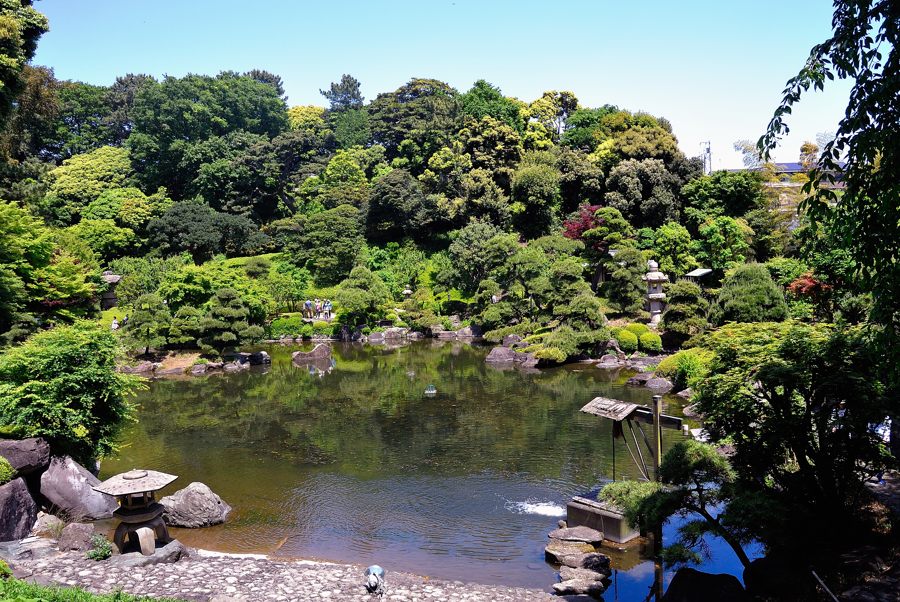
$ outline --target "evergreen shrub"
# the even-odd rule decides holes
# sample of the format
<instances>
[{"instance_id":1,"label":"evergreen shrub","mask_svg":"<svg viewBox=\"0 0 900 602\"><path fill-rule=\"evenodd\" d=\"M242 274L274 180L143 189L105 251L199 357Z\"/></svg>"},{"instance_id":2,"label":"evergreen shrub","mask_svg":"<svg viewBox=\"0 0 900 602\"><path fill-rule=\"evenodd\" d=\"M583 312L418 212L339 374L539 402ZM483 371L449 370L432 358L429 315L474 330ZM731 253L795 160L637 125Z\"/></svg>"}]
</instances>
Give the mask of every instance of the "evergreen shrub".
<instances>
[{"instance_id":1,"label":"evergreen shrub","mask_svg":"<svg viewBox=\"0 0 900 602\"><path fill-rule=\"evenodd\" d=\"M639 337L651 331L649 327L644 324L640 323L630 323L625 326L625 328Z\"/></svg>"},{"instance_id":2,"label":"evergreen shrub","mask_svg":"<svg viewBox=\"0 0 900 602\"><path fill-rule=\"evenodd\" d=\"M661 337L655 332L648 331L639 336L639 346L642 351L653 352L658 352L662 351L662 344Z\"/></svg>"},{"instance_id":3,"label":"evergreen shrub","mask_svg":"<svg viewBox=\"0 0 900 602\"><path fill-rule=\"evenodd\" d=\"M631 353L637 351L639 341L637 335L630 331L624 328L622 328L613 330L613 336L622 351L626 353Z\"/></svg>"}]
</instances>

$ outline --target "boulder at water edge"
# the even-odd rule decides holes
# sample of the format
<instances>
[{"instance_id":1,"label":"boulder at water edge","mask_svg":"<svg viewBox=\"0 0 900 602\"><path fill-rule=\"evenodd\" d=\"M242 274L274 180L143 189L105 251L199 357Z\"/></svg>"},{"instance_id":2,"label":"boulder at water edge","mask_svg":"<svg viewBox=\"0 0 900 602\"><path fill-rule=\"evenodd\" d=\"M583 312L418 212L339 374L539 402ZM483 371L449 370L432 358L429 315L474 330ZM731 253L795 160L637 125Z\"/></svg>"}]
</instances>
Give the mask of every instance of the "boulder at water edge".
<instances>
[{"instance_id":1,"label":"boulder at water edge","mask_svg":"<svg viewBox=\"0 0 900 602\"><path fill-rule=\"evenodd\" d=\"M514 344L522 341L522 337L517 334L510 334L503 337L502 344L505 347L510 347Z\"/></svg>"},{"instance_id":2,"label":"boulder at water edge","mask_svg":"<svg viewBox=\"0 0 900 602\"><path fill-rule=\"evenodd\" d=\"M508 347L500 346L501 347L496 347L491 350L485 359L485 362L490 363L511 363L515 361L517 353Z\"/></svg>"},{"instance_id":3,"label":"boulder at water edge","mask_svg":"<svg viewBox=\"0 0 900 602\"><path fill-rule=\"evenodd\" d=\"M303 364L308 363L312 360L323 359L329 358L332 354L332 350L330 345L326 343L318 343L311 351L307 352L297 351L292 354L292 359L295 364Z\"/></svg>"},{"instance_id":4,"label":"boulder at water edge","mask_svg":"<svg viewBox=\"0 0 900 602\"><path fill-rule=\"evenodd\" d=\"M110 518L118 505L114 498L95 491L91 487L101 483L96 477L68 456L54 456L51 460L48 468L41 476L40 493L67 518L75 520L96 520Z\"/></svg>"},{"instance_id":5,"label":"boulder at water edge","mask_svg":"<svg viewBox=\"0 0 900 602\"><path fill-rule=\"evenodd\" d=\"M726 600L730 602L750 602L750 598L735 576L726 574L712 574L699 571L689 567L678 569L663 597L663 602L720 602Z\"/></svg>"},{"instance_id":6,"label":"boulder at water edge","mask_svg":"<svg viewBox=\"0 0 900 602\"><path fill-rule=\"evenodd\" d=\"M38 509L28 490L24 480L20 477L0 486L0 541L9 541L21 539L28 535L37 517Z\"/></svg>"},{"instance_id":7,"label":"boulder at water edge","mask_svg":"<svg viewBox=\"0 0 900 602\"><path fill-rule=\"evenodd\" d=\"M25 475L44 470L49 465L50 457L50 449L48 443L42 438L30 438L19 440L0 440L0 455L6 459L19 476Z\"/></svg>"},{"instance_id":8,"label":"boulder at water edge","mask_svg":"<svg viewBox=\"0 0 900 602\"><path fill-rule=\"evenodd\" d=\"M159 501L165 508L163 516L164 520L168 525L180 527L197 528L223 523L230 512L232 508L217 495L205 484L193 481L190 485L172 495L163 498Z\"/></svg>"},{"instance_id":9,"label":"boulder at water edge","mask_svg":"<svg viewBox=\"0 0 900 602\"><path fill-rule=\"evenodd\" d=\"M559 528L549 533L548 537L553 540L588 543L594 545L598 545L602 543L603 539L603 534L597 530L584 526L576 526L571 528L567 527Z\"/></svg>"},{"instance_id":10,"label":"boulder at water edge","mask_svg":"<svg viewBox=\"0 0 900 602\"><path fill-rule=\"evenodd\" d=\"M115 566L120 567L133 568L161 564L175 563L182 559L190 557L191 550L176 539L160 548L157 548L152 555L145 556L139 552L134 552L118 555L114 555L109 562Z\"/></svg>"}]
</instances>

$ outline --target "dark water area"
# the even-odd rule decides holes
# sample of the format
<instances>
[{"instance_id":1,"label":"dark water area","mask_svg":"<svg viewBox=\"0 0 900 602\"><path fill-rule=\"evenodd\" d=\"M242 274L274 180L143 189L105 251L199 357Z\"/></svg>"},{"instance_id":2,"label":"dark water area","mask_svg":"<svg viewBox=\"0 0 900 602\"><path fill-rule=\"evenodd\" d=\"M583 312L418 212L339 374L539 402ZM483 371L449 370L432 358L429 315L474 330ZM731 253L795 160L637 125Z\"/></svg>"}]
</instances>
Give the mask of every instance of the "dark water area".
<instances>
[{"instance_id":1,"label":"dark water area","mask_svg":"<svg viewBox=\"0 0 900 602\"><path fill-rule=\"evenodd\" d=\"M610 422L577 411L597 394L648 405L652 394L646 389L624 386L625 377L582 363L531 373L484 364L488 349L452 342L423 341L396 348L335 344L333 361L297 368L289 359L296 347L267 346L273 365L236 374L154 381L138 396L139 422L126 430L120 455L104 462L101 478L136 467L163 470L181 477L162 494L202 480L235 508L226 524L201 530L172 530L187 545L228 552L257 553L368 564L447 579L543 588L555 581L555 570L543 560L543 548L571 496L586 494L607 479L637 478L639 473L621 438L613 443ZM643 600L653 580L653 563L641 558L638 547L613 557L617 573L606 599ZM731 549L714 539L709 542L712 557L703 570L741 574ZM665 413L680 415L680 399L666 396ZM680 432L664 429L664 448L682 438ZM423 394L429 384L438 389L434 397ZM665 531L672 538L674 524Z\"/></svg>"}]
</instances>

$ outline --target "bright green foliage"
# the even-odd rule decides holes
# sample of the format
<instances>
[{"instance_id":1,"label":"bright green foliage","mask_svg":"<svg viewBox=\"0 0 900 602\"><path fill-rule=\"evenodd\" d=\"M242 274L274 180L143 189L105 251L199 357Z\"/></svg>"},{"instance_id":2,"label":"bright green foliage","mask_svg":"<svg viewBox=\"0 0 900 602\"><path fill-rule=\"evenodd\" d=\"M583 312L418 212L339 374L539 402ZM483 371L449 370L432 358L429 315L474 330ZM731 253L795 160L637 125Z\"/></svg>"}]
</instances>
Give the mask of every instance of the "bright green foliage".
<instances>
[{"instance_id":1,"label":"bright green foliage","mask_svg":"<svg viewBox=\"0 0 900 602\"><path fill-rule=\"evenodd\" d=\"M559 172L554 166L534 164L521 167L513 173L511 185L511 198L513 202L511 208L515 223L520 231L528 238L535 238L548 233L558 214L560 201L559 188Z\"/></svg>"},{"instance_id":2,"label":"bright green foliage","mask_svg":"<svg viewBox=\"0 0 900 602\"><path fill-rule=\"evenodd\" d=\"M268 337L276 339L282 336L289 336L296 337L300 332L305 323L300 315L285 317L280 317L273 320L267 329Z\"/></svg>"},{"instance_id":3,"label":"bright green foliage","mask_svg":"<svg viewBox=\"0 0 900 602\"><path fill-rule=\"evenodd\" d=\"M484 169L491 173L494 180L505 189L509 187L512 174L522 157L523 148L521 138L515 129L499 120L489 116L484 116L480 120L469 123L459 131L458 136L465 152L471 157L472 164L475 169Z\"/></svg>"},{"instance_id":4,"label":"bright green foliage","mask_svg":"<svg viewBox=\"0 0 900 602\"><path fill-rule=\"evenodd\" d=\"M304 267L314 274L318 282L330 285L338 282L348 274L355 262L363 242L359 210L351 205L341 205L336 208L318 213L298 221L298 231L289 237L285 245L286 259L299 267Z\"/></svg>"},{"instance_id":5,"label":"bright green foliage","mask_svg":"<svg viewBox=\"0 0 900 602\"><path fill-rule=\"evenodd\" d=\"M133 230L117 226L113 219L84 219L75 225L70 227L66 230L76 237L86 242L90 249L95 253L105 262L136 251L138 240Z\"/></svg>"},{"instance_id":6,"label":"bright green foliage","mask_svg":"<svg viewBox=\"0 0 900 602\"><path fill-rule=\"evenodd\" d=\"M664 163L657 159L647 159L641 160L629 159L618 164L610 173L606 183L605 201L608 206L618 209L627 220L635 227L657 227L671 220L677 219L680 207L678 193L680 186L680 180L667 170Z\"/></svg>"},{"instance_id":7,"label":"bright green foliage","mask_svg":"<svg viewBox=\"0 0 900 602\"><path fill-rule=\"evenodd\" d=\"M696 387L707 373L713 356L712 352L702 348L696 347L679 351L661 361L656 370L657 374L671 380L677 390L692 387Z\"/></svg>"},{"instance_id":8,"label":"bright green foliage","mask_svg":"<svg viewBox=\"0 0 900 602\"><path fill-rule=\"evenodd\" d=\"M604 502L623 512L630 524L636 527L640 527L638 521L640 504L647 498L660 490L660 484L650 481L641 481L628 480L624 481L614 481L607 484L597 494L598 501Z\"/></svg>"},{"instance_id":9,"label":"bright green foliage","mask_svg":"<svg viewBox=\"0 0 900 602\"><path fill-rule=\"evenodd\" d=\"M5 123L19 94L24 88L22 72L35 53L37 41L49 28L46 17L32 7L32 0L1 0L0 5L0 67L0 123Z\"/></svg>"},{"instance_id":10,"label":"bright green foliage","mask_svg":"<svg viewBox=\"0 0 900 602\"><path fill-rule=\"evenodd\" d=\"M696 283L686 280L679 280L666 287L667 301L666 308L662 314L661 325L667 338L676 346L680 346L690 338L703 332L708 326L709 303L703 295L700 287Z\"/></svg>"},{"instance_id":11,"label":"bright green foliage","mask_svg":"<svg viewBox=\"0 0 900 602\"><path fill-rule=\"evenodd\" d=\"M642 351L649 352L662 352L662 343L660 335L654 332L646 332L646 333L639 335L639 347Z\"/></svg>"},{"instance_id":12,"label":"bright green foliage","mask_svg":"<svg viewBox=\"0 0 900 602\"><path fill-rule=\"evenodd\" d=\"M414 290L418 287L420 279L428 268L425 254L409 241L402 246L392 241L383 248L373 247L369 249L369 256L368 267L381 278L395 299L401 299L403 291L409 286Z\"/></svg>"},{"instance_id":13,"label":"bright green foliage","mask_svg":"<svg viewBox=\"0 0 900 602\"><path fill-rule=\"evenodd\" d=\"M881 424L891 403L879 378L875 349L865 328L789 323L728 324L706 337L702 345L715 353L707 376L698 384L696 402L705 417L705 426L714 442L728 440L734 447L733 464L748 495L773 499L782 507L769 515L783 519L776 522L749 523L756 532L784 543L783 524L791 524L792 537L799 532L818 541L830 541L837 535L832 528L823 532L821 525L829 523L852 537L868 493L863 485L868 471L876 472L888 457L883 442L870 434L870 424Z\"/></svg>"},{"instance_id":14,"label":"bright green foliage","mask_svg":"<svg viewBox=\"0 0 900 602\"><path fill-rule=\"evenodd\" d=\"M165 190L161 189L149 197L138 189L133 187L108 189L90 203L82 213L82 219L111 219L116 221L117 225L139 232L143 232L150 220L163 214L171 206L172 201L166 197Z\"/></svg>"},{"instance_id":15,"label":"bright green foliage","mask_svg":"<svg viewBox=\"0 0 900 602\"><path fill-rule=\"evenodd\" d=\"M244 264L244 272L251 278L258 279L268 276L272 268L272 262L268 259L264 257L250 257Z\"/></svg>"},{"instance_id":16,"label":"bright green foliage","mask_svg":"<svg viewBox=\"0 0 900 602\"><path fill-rule=\"evenodd\" d=\"M341 315L341 320L351 325L360 326L373 323L384 315L384 306L390 299L390 293L379 277L366 268L357 266L353 269L347 279L341 282L335 296L335 300Z\"/></svg>"},{"instance_id":17,"label":"bright green foliage","mask_svg":"<svg viewBox=\"0 0 900 602\"><path fill-rule=\"evenodd\" d=\"M83 313L96 294L96 262L74 254L76 249L60 249L54 241L54 234L26 211L11 203L0 202L0 334L7 333L16 322L33 322L32 314L41 313L53 319L57 317L69 317Z\"/></svg>"},{"instance_id":18,"label":"bright green foliage","mask_svg":"<svg viewBox=\"0 0 900 602\"><path fill-rule=\"evenodd\" d=\"M561 139L561 144L587 152L594 150L599 143L608 136L602 129L603 118L615 112L616 108L610 104L596 109L586 108L579 108L569 115L567 121L567 128Z\"/></svg>"},{"instance_id":19,"label":"bright green foliage","mask_svg":"<svg viewBox=\"0 0 900 602\"><path fill-rule=\"evenodd\" d=\"M26 582L13 579L0 579L0 598L5 602L150 602L151 598L133 596L120 592L102 595L89 593L83 590L75 588L64 588L41 586ZM159 602L178 602L177 600L169 599L153 598Z\"/></svg>"},{"instance_id":20,"label":"bright green foliage","mask_svg":"<svg viewBox=\"0 0 900 602\"><path fill-rule=\"evenodd\" d=\"M325 108L311 105L292 106L287 113L289 125L292 130L320 129L326 127L324 116L325 112Z\"/></svg>"},{"instance_id":21,"label":"bright green foliage","mask_svg":"<svg viewBox=\"0 0 900 602\"><path fill-rule=\"evenodd\" d=\"M321 175L311 177L304 181L299 191L302 198L316 201L326 208L330 209L346 203L360 208L369 201L370 189L365 170L358 160L357 154L347 150L339 150L330 161Z\"/></svg>"},{"instance_id":22,"label":"bright green foliage","mask_svg":"<svg viewBox=\"0 0 900 602\"><path fill-rule=\"evenodd\" d=\"M557 141L565 129L568 117L578 108L578 99L572 91L544 91L541 98L532 102L529 107L530 117L543 127L553 141Z\"/></svg>"},{"instance_id":23,"label":"bright green foliage","mask_svg":"<svg viewBox=\"0 0 900 602\"><path fill-rule=\"evenodd\" d=\"M695 243L695 256L702 266L722 272L744 262L749 250L748 240L753 234L745 224L730 217L724 216L709 220L699 227L699 239Z\"/></svg>"},{"instance_id":24,"label":"bright green foliage","mask_svg":"<svg viewBox=\"0 0 900 602\"><path fill-rule=\"evenodd\" d=\"M105 560L111 557L113 551L112 546L108 539L104 535L93 535L91 539L91 549L86 552L86 558L97 561Z\"/></svg>"},{"instance_id":25,"label":"bright green foliage","mask_svg":"<svg viewBox=\"0 0 900 602\"><path fill-rule=\"evenodd\" d=\"M610 278L604 285L604 292L607 297L622 313L633 314L643 309L646 292L646 285L642 279L646 272L647 265L642 253L633 247L625 246L616 254L611 266Z\"/></svg>"},{"instance_id":26,"label":"bright green foliage","mask_svg":"<svg viewBox=\"0 0 900 602\"><path fill-rule=\"evenodd\" d=\"M639 337L645 334L651 332L648 326L644 324L640 323L630 323L623 327L633 333Z\"/></svg>"},{"instance_id":27,"label":"bright green foliage","mask_svg":"<svg viewBox=\"0 0 900 602\"><path fill-rule=\"evenodd\" d=\"M252 316L250 310L237 291L228 287L217 290L204 317L199 322L200 337L198 341L200 348L207 353L221 353L235 348L240 345L257 342L263 337L264 331L262 327L251 323Z\"/></svg>"},{"instance_id":28,"label":"bright green foliage","mask_svg":"<svg viewBox=\"0 0 900 602\"><path fill-rule=\"evenodd\" d=\"M34 335L20 345L7 350L0 358L0 424L17 428L26 436L40 436L47 439L55 454L68 454L83 464L90 465L91 460L107 455L116 449L116 436L125 422L132 418L133 410L126 397L138 387L138 378L116 372L115 361L118 348L114 335L103 326L90 322L77 322L70 326L60 326Z\"/></svg>"},{"instance_id":29,"label":"bright green foliage","mask_svg":"<svg viewBox=\"0 0 900 602\"><path fill-rule=\"evenodd\" d=\"M0 457L0 485L3 485L11 481L16 475L16 471L5 457Z\"/></svg>"},{"instance_id":30,"label":"bright green foliage","mask_svg":"<svg viewBox=\"0 0 900 602\"><path fill-rule=\"evenodd\" d=\"M787 316L787 309L783 292L772 279L765 267L760 264L745 264L736 268L734 272L724 280L717 301L720 322L763 322L784 320Z\"/></svg>"},{"instance_id":31,"label":"bright green foliage","mask_svg":"<svg viewBox=\"0 0 900 602\"><path fill-rule=\"evenodd\" d=\"M773 280L780 286L785 288L798 278L812 271L806 263L799 259L783 257L776 257L762 264L769 272Z\"/></svg>"},{"instance_id":32,"label":"bright green foliage","mask_svg":"<svg viewBox=\"0 0 900 602\"><path fill-rule=\"evenodd\" d=\"M67 224L77 222L83 210L103 193L109 190L128 186L133 175L128 149L106 146L88 153L74 156L64 161L62 165L51 172L49 176L51 183L42 210L47 218L59 224Z\"/></svg>"},{"instance_id":33,"label":"bright green foliage","mask_svg":"<svg viewBox=\"0 0 900 602\"><path fill-rule=\"evenodd\" d=\"M443 280L467 294L473 294L477 289L481 281L487 278L490 271L500 266L511 251L514 242L503 236L495 226L485 222L473 221L465 227L451 234L451 243L449 247L450 268L448 273L438 275Z\"/></svg>"},{"instance_id":34,"label":"bright green foliage","mask_svg":"<svg viewBox=\"0 0 900 602\"><path fill-rule=\"evenodd\" d=\"M639 340L638 336L632 332L624 328L612 330L612 335L623 352L630 353L634 352L638 350Z\"/></svg>"},{"instance_id":35,"label":"bright green foliage","mask_svg":"<svg viewBox=\"0 0 900 602\"><path fill-rule=\"evenodd\" d=\"M144 354L149 353L150 348L160 349L167 343L166 335L171 323L172 317L168 307L157 294L147 294L138 298L132 306L133 312L129 317L128 323L121 329L124 344L131 349L142 349Z\"/></svg>"},{"instance_id":36,"label":"bright green foliage","mask_svg":"<svg viewBox=\"0 0 900 602\"><path fill-rule=\"evenodd\" d=\"M660 161L667 166L672 165L682 154L678 147L677 141L672 133L659 126L630 128L617 137L613 146L614 152L624 160L634 160L641 161L651 159Z\"/></svg>"},{"instance_id":37,"label":"bright green foliage","mask_svg":"<svg viewBox=\"0 0 900 602\"><path fill-rule=\"evenodd\" d=\"M115 260L109 263L109 269L115 274L122 276L116 288L116 294L118 301L121 305L130 306L140 297L147 294L155 293L166 275L177 270L191 262L190 258L185 256L175 256L165 259L150 257L128 257Z\"/></svg>"},{"instance_id":38,"label":"bright green foliage","mask_svg":"<svg viewBox=\"0 0 900 602\"><path fill-rule=\"evenodd\" d=\"M666 222L655 231L652 246L654 257L659 265L659 269L671 278L685 274L699 266L693 255L693 242L687 228L675 222Z\"/></svg>"}]
</instances>

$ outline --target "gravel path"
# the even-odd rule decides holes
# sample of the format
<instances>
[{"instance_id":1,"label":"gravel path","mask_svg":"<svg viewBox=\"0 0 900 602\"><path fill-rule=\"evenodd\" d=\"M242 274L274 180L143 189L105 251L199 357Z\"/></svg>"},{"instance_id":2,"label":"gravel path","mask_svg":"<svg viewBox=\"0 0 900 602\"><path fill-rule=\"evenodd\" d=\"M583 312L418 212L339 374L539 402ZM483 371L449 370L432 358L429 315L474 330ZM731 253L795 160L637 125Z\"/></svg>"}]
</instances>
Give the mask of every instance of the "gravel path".
<instances>
[{"instance_id":1,"label":"gravel path","mask_svg":"<svg viewBox=\"0 0 900 602\"><path fill-rule=\"evenodd\" d=\"M439 600L521 602L560 600L548 593L537 590L442 581L388 570L387 576L387 594L382 598L367 594L363 586L363 567L310 561L286 561L263 558L197 554L173 564L159 564L145 567L127 568L116 566L114 561L90 561L82 553L70 552L40 558L18 559L13 565L20 578L47 585L77 586L96 593L109 593L119 589L127 593L155 597L166 597L192 601L236 602L322 600L372 602L376 600L397 601L435 601Z\"/></svg>"}]
</instances>

